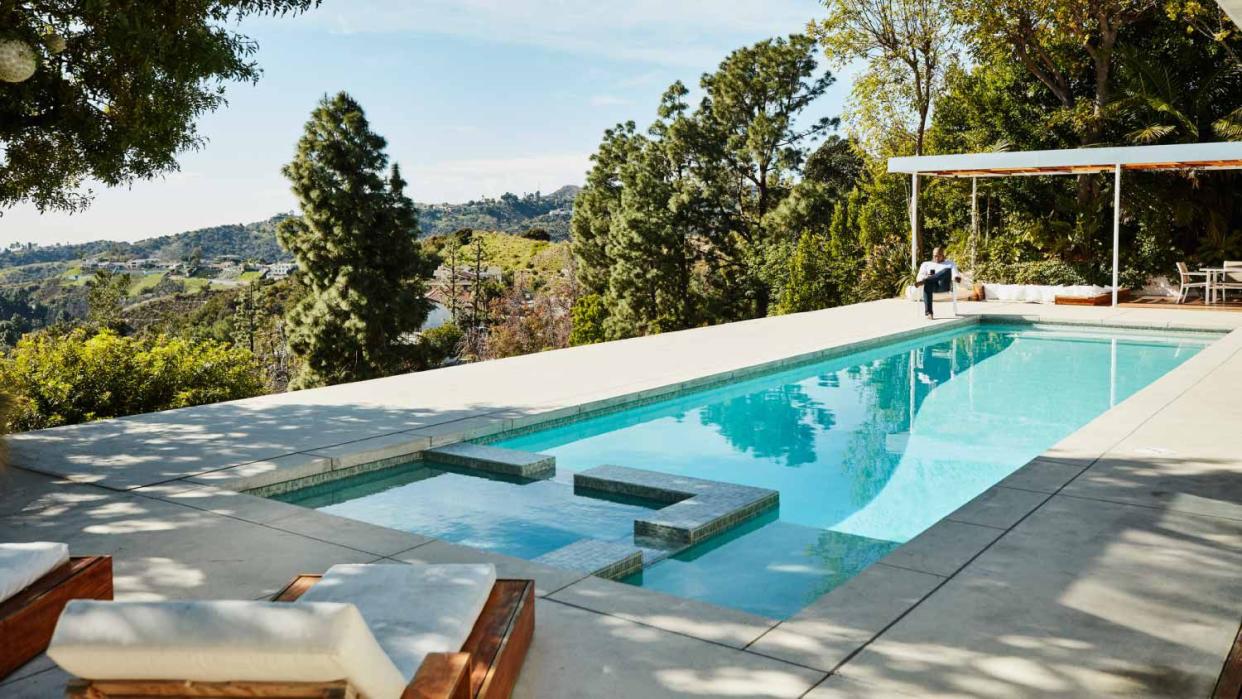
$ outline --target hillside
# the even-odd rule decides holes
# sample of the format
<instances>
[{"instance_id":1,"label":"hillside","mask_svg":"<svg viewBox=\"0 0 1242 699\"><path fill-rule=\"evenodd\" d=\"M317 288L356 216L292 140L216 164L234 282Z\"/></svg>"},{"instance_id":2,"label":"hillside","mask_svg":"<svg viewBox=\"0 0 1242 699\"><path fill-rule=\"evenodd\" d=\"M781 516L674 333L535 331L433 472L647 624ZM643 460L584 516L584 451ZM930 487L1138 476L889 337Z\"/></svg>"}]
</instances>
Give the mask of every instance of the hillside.
<instances>
[{"instance_id":1,"label":"hillside","mask_svg":"<svg viewBox=\"0 0 1242 699\"><path fill-rule=\"evenodd\" d=\"M42 246L36 245L16 245L0 252L0 269L23 267L30 265L68 262L101 256L116 261L138 258L154 258L175 261L198 252L203 260L232 254L243 259L270 262L287 261L292 259L277 243L275 233L276 225L290 214L279 214L267 220L246 224L228 224L147 239L132 243L100 240L87 243ZM459 204L418 204L421 236L429 236L450 233L463 228L519 233L538 227L547 230L554 240L568 239L573 200L580 188L569 184L549 194L533 193L520 196L507 193L496 199L486 198Z\"/></svg>"},{"instance_id":2,"label":"hillside","mask_svg":"<svg viewBox=\"0 0 1242 699\"><path fill-rule=\"evenodd\" d=\"M87 243L62 245L12 247L0 252L0 268L20 267L39 263L64 262L89 258L101 255L114 260L125 260L135 258L156 258L166 260L178 260L197 251L205 259L226 255L235 255L242 258L274 262L292 259L279 246L275 237L275 227L289 214L279 214L267 220L248 224L229 224L152 238L132 243L112 241L95 241Z\"/></svg>"},{"instance_id":3,"label":"hillside","mask_svg":"<svg viewBox=\"0 0 1242 699\"><path fill-rule=\"evenodd\" d=\"M546 229L555 241L569 238L569 223L572 216L573 200L580 188L572 185L567 185L549 194L534 193L521 196L507 193L496 199L486 198L459 204L418 204L421 233L426 236L450 233L463 228L518 233L537 227Z\"/></svg>"}]
</instances>

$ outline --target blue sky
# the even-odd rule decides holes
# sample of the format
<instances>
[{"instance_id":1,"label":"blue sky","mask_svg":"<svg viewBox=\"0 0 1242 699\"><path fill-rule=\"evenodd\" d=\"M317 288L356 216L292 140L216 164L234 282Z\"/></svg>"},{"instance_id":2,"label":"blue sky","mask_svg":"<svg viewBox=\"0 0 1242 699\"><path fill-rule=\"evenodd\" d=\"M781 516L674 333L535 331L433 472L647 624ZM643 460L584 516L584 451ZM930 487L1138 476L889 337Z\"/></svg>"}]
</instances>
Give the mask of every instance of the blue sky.
<instances>
[{"instance_id":1,"label":"blue sky","mask_svg":"<svg viewBox=\"0 0 1242 699\"><path fill-rule=\"evenodd\" d=\"M250 222L296 208L279 168L289 160L308 113L322 95L346 89L365 107L374 129L389 139L389 155L401 164L415 201L457 202L506 192L550 191L564 184L579 184L604 128L631 118L644 127L652 119L659 94L676 78L693 86L731 50L770 36L800 31L823 10L815 0L632 0L621 4L583 0L325 0L319 9L295 18L248 20L241 30L259 42L258 60L266 73L257 85L231 85L228 106L200 120L200 132L210 140L205 149L181 156L182 171L128 188L96 191L95 204L83 214L39 214L31 207L17 207L0 218L0 243L35 241L46 243L102 239L132 240L218 224ZM839 80L814 113L838 115L850 80L839 75Z\"/></svg>"}]
</instances>

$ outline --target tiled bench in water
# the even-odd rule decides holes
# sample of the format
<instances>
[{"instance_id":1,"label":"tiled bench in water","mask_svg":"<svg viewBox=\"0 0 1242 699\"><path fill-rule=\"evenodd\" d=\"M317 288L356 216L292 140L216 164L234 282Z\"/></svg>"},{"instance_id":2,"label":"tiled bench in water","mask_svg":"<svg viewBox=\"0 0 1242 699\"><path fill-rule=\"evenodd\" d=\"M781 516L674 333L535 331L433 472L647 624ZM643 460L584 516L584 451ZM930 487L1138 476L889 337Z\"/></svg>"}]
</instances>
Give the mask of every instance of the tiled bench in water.
<instances>
[{"instance_id":1,"label":"tiled bench in water","mask_svg":"<svg viewBox=\"0 0 1242 699\"><path fill-rule=\"evenodd\" d=\"M425 459L462 467L505 475L536 479L552 477L555 473L555 457L549 455L464 442L428 449L422 452Z\"/></svg>"},{"instance_id":2,"label":"tiled bench in water","mask_svg":"<svg viewBox=\"0 0 1242 699\"><path fill-rule=\"evenodd\" d=\"M668 474L620 466L604 465L577 473L574 477L575 487L648 499L672 504L635 521L635 538L640 541L652 541L675 546L692 545L759 515L779 504L779 492L774 490Z\"/></svg>"},{"instance_id":3,"label":"tiled bench in water","mask_svg":"<svg viewBox=\"0 0 1242 699\"><path fill-rule=\"evenodd\" d=\"M559 568L576 571L608 579L620 579L636 573L644 567L644 553L631 542L607 541L595 539L582 539L568 545L535 558L535 562Z\"/></svg>"}]
</instances>

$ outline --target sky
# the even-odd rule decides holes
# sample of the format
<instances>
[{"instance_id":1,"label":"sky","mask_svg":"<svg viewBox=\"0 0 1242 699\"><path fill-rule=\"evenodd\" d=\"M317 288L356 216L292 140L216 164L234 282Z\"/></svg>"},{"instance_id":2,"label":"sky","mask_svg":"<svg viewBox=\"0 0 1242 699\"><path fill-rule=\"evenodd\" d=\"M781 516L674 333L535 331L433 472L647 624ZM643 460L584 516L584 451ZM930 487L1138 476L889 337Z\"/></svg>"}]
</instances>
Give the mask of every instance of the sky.
<instances>
[{"instance_id":1,"label":"sky","mask_svg":"<svg viewBox=\"0 0 1242 699\"><path fill-rule=\"evenodd\" d=\"M85 213L39 213L31 206L18 206L0 216L0 244L32 241L45 244L105 239L134 240L215 225L253 222L297 207L279 168L290 159L309 113L323 95L348 90L364 107L373 129L388 139L388 151L410 183L407 193L418 202L458 202L505 193L548 192L567 184L581 184L604 129L631 118L644 128L653 119L660 94L676 79L696 87L700 74L714 69L731 50L773 36L799 32L823 10L816 0L631 0L620 4L591 0L324 0L320 7L296 18L248 18L238 30L259 42L257 59L265 73L256 85L232 84L227 93L229 104L197 122L207 147L180 156L181 171L113 190L94 186L95 202ZM838 81L807 116L838 115L849 85L849 75L838 75Z\"/></svg>"}]
</instances>

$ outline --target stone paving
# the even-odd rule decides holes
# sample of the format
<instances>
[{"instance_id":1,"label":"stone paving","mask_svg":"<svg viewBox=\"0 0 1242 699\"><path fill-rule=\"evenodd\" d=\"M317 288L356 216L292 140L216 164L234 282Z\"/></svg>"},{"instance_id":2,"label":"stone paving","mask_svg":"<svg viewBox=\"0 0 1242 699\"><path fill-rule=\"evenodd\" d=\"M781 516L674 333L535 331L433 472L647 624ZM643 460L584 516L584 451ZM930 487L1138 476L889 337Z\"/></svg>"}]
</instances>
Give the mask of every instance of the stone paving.
<instances>
[{"instance_id":1,"label":"stone paving","mask_svg":"<svg viewBox=\"0 0 1242 699\"><path fill-rule=\"evenodd\" d=\"M277 590L294 573L323 570L335 563L493 561L502 575L536 579L538 629L515 696L528 697L1203 696L1209 693L1238 627L1242 607L1242 332L1234 332L1049 450L944 521L783 622L240 494L215 483L301 468L304 476L343 467L350 454L444 444L745 374L751 366L771 365L877 338L972 322L971 315L1160 328L1242 328L1242 313L959 303L964 320L926 323L917 304L896 300L857 305L28 434L13 438L13 459L17 466L0 475L0 540L64 540L77 553L114 555L117 598L259 598ZM0 697L60 697L66 677L43 656L0 681Z\"/></svg>"}]
</instances>

